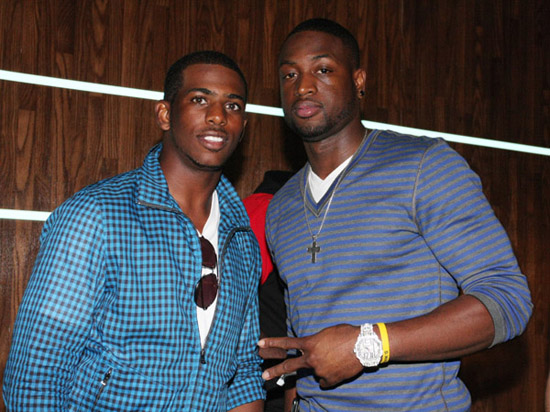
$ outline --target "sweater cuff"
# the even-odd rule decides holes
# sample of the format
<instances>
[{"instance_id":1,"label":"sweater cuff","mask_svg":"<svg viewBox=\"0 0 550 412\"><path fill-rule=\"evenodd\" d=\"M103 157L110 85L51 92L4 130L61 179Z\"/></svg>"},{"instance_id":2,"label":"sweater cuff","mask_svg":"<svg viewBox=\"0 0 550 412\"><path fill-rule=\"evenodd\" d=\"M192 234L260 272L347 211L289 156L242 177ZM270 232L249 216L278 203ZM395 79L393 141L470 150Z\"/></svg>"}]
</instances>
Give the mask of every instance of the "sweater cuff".
<instances>
[{"instance_id":1,"label":"sweater cuff","mask_svg":"<svg viewBox=\"0 0 550 412\"><path fill-rule=\"evenodd\" d=\"M487 309L489 313L492 318L494 326L494 333L495 333L493 341L489 347L490 348L502 342L506 341L506 323L503 317L502 318L500 307L495 301L485 294L473 291L467 294L475 297L482 302Z\"/></svg>"}]
</instances>

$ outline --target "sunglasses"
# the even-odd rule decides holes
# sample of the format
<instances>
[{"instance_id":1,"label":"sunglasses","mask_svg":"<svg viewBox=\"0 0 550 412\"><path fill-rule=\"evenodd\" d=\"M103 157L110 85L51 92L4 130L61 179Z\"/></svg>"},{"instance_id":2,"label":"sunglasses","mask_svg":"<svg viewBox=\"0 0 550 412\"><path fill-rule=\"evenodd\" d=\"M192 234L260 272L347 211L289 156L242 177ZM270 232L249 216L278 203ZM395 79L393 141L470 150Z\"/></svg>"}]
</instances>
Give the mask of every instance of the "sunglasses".
<instances>
[{"instance_id":1,"label":"sunglasses","mask_svg":"<svg viewBox=\"0 0 550 412\"><path fill-rule=\"evenodd\" d=\"M216 297L219 285L218 284L218 279L215 273L211 273L202 277L195 286L194 299L197 306L203 309L207 309L214 301ZM212 270L217 266L217 259L214 247L207 239L201 236L200 240L202 256L202 266Z\"/></svg>"}]
</instances>

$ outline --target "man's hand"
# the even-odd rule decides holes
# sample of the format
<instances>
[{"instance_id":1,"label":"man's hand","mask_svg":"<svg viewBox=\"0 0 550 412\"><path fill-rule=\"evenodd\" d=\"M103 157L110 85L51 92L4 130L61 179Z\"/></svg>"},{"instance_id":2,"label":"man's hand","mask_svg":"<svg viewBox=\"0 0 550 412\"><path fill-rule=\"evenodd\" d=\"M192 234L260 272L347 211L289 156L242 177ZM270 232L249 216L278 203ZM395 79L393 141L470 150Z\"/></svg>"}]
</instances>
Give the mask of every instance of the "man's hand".
<instances>
[{"instance_id":1,"label":"man's hand","mask_svg":"<svg viewBox=\"0 0 550 412\"><path fill-rule=\"evenodd\" d=\"M320 386L324 388L335 386L344 380L351 378L359 374L363 368L353 351L354 346L360 331L359 327L343 324L327 328L311 336L300 338L269 338L261 339L258 344L260 348L296 349L303 354L299 357L290 359L264 371L263 378L267 380L302 369L313 369L315 375L319 378Z\"/></svg>"}]
</instances>

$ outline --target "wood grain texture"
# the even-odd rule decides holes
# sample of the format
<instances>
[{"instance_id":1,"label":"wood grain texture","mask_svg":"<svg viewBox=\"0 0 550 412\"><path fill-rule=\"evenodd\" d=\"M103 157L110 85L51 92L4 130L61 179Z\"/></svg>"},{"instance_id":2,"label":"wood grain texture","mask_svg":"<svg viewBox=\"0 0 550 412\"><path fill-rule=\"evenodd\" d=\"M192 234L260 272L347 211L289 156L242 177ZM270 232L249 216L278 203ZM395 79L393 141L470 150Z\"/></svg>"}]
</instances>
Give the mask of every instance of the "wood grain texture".
<instances>
[{"instance_id":1,"label":"wood grain texture","mask_svg":"<svg viewBox=\"0 0 550 412\"><path fill-rule=\"evenodd\" d=\"M338 21L355 33L362 50L361 60L368 74L363 110L364 119L459 134L550 147L550 2L543 0L497 0L489 2L470 0L371 0L367 1L293 0L244 0L232 2L221 0L2 0L0 4L0 69L143 89L162 91L165 72L172 62L184 54L201 48L225 51L240 64L249 82L250 103L279 106L277 54L288 31L308 17L327 17ZM0 208L51 210L87 184L139 166L150 147L162 137L153 117L154 101L143 100L0 81ZM549 365L550 317L550 158L452 143L481 177L486 195L509 234L511 242L532 289L535 312L523 337L465 359L461 374L472 392L473 411L542 412L545 382ZM280 118L250 114L246 137L225 170L242 197L252 192L268 169L297 170L305 161L304 150ZM0 371L4 371L15 315L39 246L40 222L0 221Z\"/></svg>"}]
</instances>

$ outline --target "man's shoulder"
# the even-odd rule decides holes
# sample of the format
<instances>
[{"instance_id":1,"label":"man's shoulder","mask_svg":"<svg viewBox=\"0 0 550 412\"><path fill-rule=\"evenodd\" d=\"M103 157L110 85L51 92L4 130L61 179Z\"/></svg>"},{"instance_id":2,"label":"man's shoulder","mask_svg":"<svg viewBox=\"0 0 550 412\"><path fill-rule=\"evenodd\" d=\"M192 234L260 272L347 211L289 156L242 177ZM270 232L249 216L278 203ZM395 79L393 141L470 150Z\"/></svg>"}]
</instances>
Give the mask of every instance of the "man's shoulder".
<instances>
[{"instance_id":1,"label":"man's shoulder","mask_svg":"<svg viewBox=\"0 0 550 412\"><path fill-rule=\"evenodd\" d=\"M289 215L293 215L297 207L303 207L302 198L302 186L304 168L290 179L276 192L267 209L266 220L266 228L271 228L275 226L275 222L280 221L284 221Z\"/></svg>"},{"instance_id":2,"label":"man's shoulder","mask_svg":"<svg viewBox=\"0 0 550 412\"><path fill-rule=\"evenodd\" d=\"M399 133L390 130L374 131L374 137L370 145L361 157L361 162L367 162L368 166L377 165L374 167L391 168L395 167L400 169L407 168L413 170L428 161L433 161L438 158L445 158L450 157L455 158L460 156L442 138L425 136L418 136Z\"/></svg>"},{"instance_id":3,"label":"man's shoulder","mask_svg":"<svg viewBox=\"0 0 550 412\"><path fill-rule=\"evenodd\" d=\"M115 176L107 178L91 184L83 188L72 195L59 206L54 213L60 213L64 214L68 212L80 214L87 213L93 209L97 212L101 209L104 209L106 205L113 204L119 204L126 201L134 196L136 184L137 169L131 171L125 172Z\"/></svg>"},{"instance_id":4,"label":"man's shoulder","mask_svg":"<svg viewBox=\"0 0 550 412\"><path fill-rule=\"evenodd\" d=\"M378 130L374 132L375 136L373 146L381 150L385 150L397 152L398 151L404 151L409 152L413 151L418 152L423 152L431 147L446 143L440 138L405 134L390 130Z\"/></svg>"},{"instance_id":5,"label":"man's shoulder","mask_svg":"<svg viewBox=\"0 0 550 412\"><path fill-rule=\"evenodd\" d=\"M128 191L135 187L139 173L139 169L140 168L125 172L119 174L99 181L89 185L77 193L87 194L93 196L104 196L115 195L118 193Z\"/></svg>"},{"instance_id":6,"label":"man's shoulder","mask_svg":"<svg viewBox=\"0 0 550 412\"><path fill-rule=\"evenodd\" d=\"M288 201L290 197L291 198L301 195L300 184L302 181L302 177L303 169L302 169L288 180L274 195L270 203L270 207L273 203L273 205L277 205L282 202Z\"/></svg>"}]
</instances>

